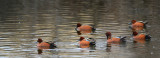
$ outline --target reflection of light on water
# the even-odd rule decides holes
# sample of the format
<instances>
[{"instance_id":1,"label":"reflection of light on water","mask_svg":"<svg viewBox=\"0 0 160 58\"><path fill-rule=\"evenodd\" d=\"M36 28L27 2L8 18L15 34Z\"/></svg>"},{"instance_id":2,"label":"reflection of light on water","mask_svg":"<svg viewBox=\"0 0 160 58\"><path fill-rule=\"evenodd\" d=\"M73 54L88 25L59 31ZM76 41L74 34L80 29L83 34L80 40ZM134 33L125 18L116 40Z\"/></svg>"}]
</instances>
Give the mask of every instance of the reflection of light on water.
<instances>
[{"instance_id":1,"label":"reflection of light on water","mask_svg":"<svg viewBox=\"0 0 160 58\"><path fill-rule=\"evenodd\" d=\"M1 7L0 22L0 57L3 56L1 57L7 56L5 57L15 56L15 58L23 56L27 58L33 58L31 57L38 58L36 57L43 58L52 57L59 58L57 57L72 58L86 58L107 58L105 57L112 58L134 58L132 57L142 58L139 56L146 56L144 57L151 56L147 54L150 54L155 55L159 52L156 49L160 47L156 45L158 41L158 37L159 31L158 33L159 28L151 28L149 27L147 31L152 31L151 34L155 34L152 36L155 37L150 43L146 44L140 44L138 43L134 44L132 39L128 39L131 37L131 32L129 28L128 27L128 23L131 19L142 20L144 20L143 21L147 19L149 22L149 26L155 27L159 26L159 22L158 17L158 12L156 11L160 10L157 7L159 3L155 1L119 1L105 0L107 1L96 0L88 1L90 0L85 1L77 0L76 1L70 0L71 1L63 0L55 0L57 1L51 0L45 0L37 1L39 0L30 1L26 0L8 1L10 2L6 1L0 3ZM45 52L41 55L37 55L36 39L40 37L46 42L51 41L56 41L56 43L58 47L57 49L53 49L43 50ZM107 42L106 41L105 31L109 31L113 33L112 37L123 36L127 36L127 44L125 45L111 45L111 47L110 47L106 47ZM96 39L96 45L95 50L94 50L87 48L86 49L78 48L78 44L76 43L80 36L84 36L86 38L92 38ZM95 25L96 29L95 33L91 34L87 34L77 35L75 30L74 29L76 25L79 22L88 25ZM109 48L110 52L106 52L106 48ZM141 32L145 34L145 30ZM147 52L148 53L143 53L143 52ZM150 7L153 6L155 7ZM132 10L135 9L137 10ZM151 47L153 48L148 48Z\"/></svg>"}]
</instances>

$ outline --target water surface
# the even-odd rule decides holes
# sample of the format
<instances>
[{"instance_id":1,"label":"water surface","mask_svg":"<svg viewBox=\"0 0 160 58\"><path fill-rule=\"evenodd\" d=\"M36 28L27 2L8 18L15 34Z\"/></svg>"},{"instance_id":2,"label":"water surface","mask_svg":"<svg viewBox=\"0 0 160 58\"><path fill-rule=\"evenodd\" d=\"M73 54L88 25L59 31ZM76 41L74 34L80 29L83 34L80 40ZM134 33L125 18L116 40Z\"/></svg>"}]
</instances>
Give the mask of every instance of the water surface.
<instances>
[{"instance_id":1,"label":"water surface","mask_svg":"<svg viewBox=\"0 0 160 58\"><path fill-rule=\"evenodd\" d=\"M160 3L159 0L134 0L136 1L130 0L84 0L86 1L80 0L16 0L12 1L6 0L0 0L0 57L9 58L44 58L51 58L49 57L56 58L153 58L158 58L160 54L160 42L159 37L160 31L159 32L160 19L159 21L160 15L160 6L159 8ZM150 22L147 25L147 29L138 32L142 33L146 33L151 35L152 36L152 40L148 42L142 43L133 43L133 41L129 38L131 38L132 30L128 28L128 23L134 19L135 19L139 21L146 21ZM116 44L112 44L111 47L106 47L106 39L105 32L108 31L112 32L113 37L120 36L127 36L127 40L126 44L122 44L118 45ZM56 49L42 50L43 54L38 54L38 50L36 46L36 44L37 38L41 38L45 41L56 41L57 47ZM76 43L80 36L83 36L87 38L92 38L96 39L96 47L94 48L88 48L84 49L78 48ZM77 35L76 31L74 29L76 25L76 23L81 23L87 25L94 25L96 29L95 33L91 34L87 34Z\"/></svg>"}]
</instances>

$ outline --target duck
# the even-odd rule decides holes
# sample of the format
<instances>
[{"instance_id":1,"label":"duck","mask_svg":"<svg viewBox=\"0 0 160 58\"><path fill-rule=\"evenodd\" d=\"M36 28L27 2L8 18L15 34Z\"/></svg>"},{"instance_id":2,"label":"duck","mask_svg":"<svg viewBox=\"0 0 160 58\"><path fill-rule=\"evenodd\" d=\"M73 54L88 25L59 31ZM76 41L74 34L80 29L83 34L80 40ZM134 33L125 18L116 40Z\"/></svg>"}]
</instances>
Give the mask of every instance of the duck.
<instances>
[{"instance_id":1,"label":"duck","mask_svg":"<svg viewBox=\"0 0 160 58\"><path fill-rule=\"evenodd\" d=\"M80 37L79 42L80 48L89 48L91 46L95 46L95 40L92 38L85 39L84 37Z\"/></svg>"},{"instance_id":2,"label":"duck","mask_svg":"<svg viewBox=\"0 0 160 58\"><path fill-rule=\"evenodd\" d=\"M84 33L88 33L95 32L96 29L94 27L87 25L82 25L81 23L77 23L77 27L74 29L76 30L78 34Z\"/></svg>"},{"instance_id":3,"label":"duck","mask_svg":"<svg viewBox=\"0 0 160 58\"><path fill-rule=\"evenodd\" d=\"M134 41L142 43L145 43L145 41L149 41L151 38L152 37L148 34L138 34L138 32L134 31L133 30L133 35L132 33Z\"/></svg>"},{"instance_id":4,"label":"duck","mask_svg":"<svg viewBox=\"0 0 160 58\"><path fill-rule=\"evenodd\" d=\"M137 22L136 20L132 20L130 24L130 28L137 30L144 30L142 29L146 28L146 24L148 24L148 22L139 21Z\"/></svg>"},{"instance_id":5,"label":"duck","mask_svg":"<svg viewBox=\"0 0 160 58\"><path fill-rule=\"evenodd\" d=\"M111 36L111 32L106 32L107 39L107 43L117 43L126 42L125 38L127 37L125 36L123 37L119 36L121 37L112 38Z\"/></svg>"},{"instance_id":6,"label":"duck","mask_svg":"<svg viewBox=\"0 0 160 58\"><path fill-rule=\"evenodd\" d=\"M56 48L56 46L54 42L42 42L44 41L40 38L38 38L37 42L39 43L37 45L38 49L52 49Z\"/></svg>"}]
</instances>

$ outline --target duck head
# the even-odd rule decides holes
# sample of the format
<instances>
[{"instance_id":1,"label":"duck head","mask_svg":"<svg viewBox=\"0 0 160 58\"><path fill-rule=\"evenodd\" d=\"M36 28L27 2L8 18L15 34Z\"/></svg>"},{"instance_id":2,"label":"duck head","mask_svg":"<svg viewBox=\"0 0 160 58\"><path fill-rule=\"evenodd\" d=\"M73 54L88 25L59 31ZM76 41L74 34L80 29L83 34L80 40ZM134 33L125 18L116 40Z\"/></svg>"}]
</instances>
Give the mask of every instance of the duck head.
<instances>
[{"instance_id":1,"label":"duck head","mask_svg":"<svg viewBox=\"0 0 160 58\"><path fill-rule=\"evenodd\" d=\"M44 41L40 38L38 38L37 42L40 43Z\"/></svg>"},{"instance_id":2,"label":"duck head","mask_svg":"<svg viewBox=\"0 0 160 58\"><path fill-rule=\"evenodd\" d=\"M85 39L84 37L80 37L79 41L81 41Z\"/></svg>"},{"instance_id":3,"label":"duck head","mask_svg":"<svg viewBox=\"0 0 160 58\"><path fill-rule=\"evenodd\" d=\"M111 32L106 32L107 39L111 39Z\"/></svg>"},{"instance_id":4,"label":"duck head","mask_svg":"<svg viewBox=\"0 0 160 58\"><path fill-rule=\"evenodd\" d=\"M132 20L131 22L132 24L136 23L136 20Z\"/></svg>"},{"instance_id":5,"label":"duck head","mask_svg":"<svg viewBox=\"0 0 160 58\"><path fill-rule=\"evenodd\" d=\"M139 34L135 31L134 30L132 35L135 36Z\"/></svg>"},{"instance_id":6,"label":"duck head","mask_svg":"<svg viewBox=\"0 0 160 58\"><path fill-rule=\"evenodd\" d=\"M77 27L80 27L82 25L79 23L77 23Z\"/></svg>"}]
</instances>

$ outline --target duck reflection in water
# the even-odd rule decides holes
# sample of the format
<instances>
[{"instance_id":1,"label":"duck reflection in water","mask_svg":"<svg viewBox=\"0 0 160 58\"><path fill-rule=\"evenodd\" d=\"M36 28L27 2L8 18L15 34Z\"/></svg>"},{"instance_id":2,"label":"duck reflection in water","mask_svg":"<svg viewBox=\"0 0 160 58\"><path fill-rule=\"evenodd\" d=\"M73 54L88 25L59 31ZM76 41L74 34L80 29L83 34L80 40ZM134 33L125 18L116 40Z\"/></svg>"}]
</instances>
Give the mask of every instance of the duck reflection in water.
<instances>
[{"instance_id":1,"label":"duck reflection in water","mask_svg":"<svg viewBox=\"0 0 160 58\"><path fill-rule=\"evenodd\" d=\"M106 46L106 52L111 52L113 50L110 50L114 47L126 47L126 43L124 42L120 43L107 43Z\"/></svg>"},{"instance_id":2,"label":"duck reflection in water","mask_svg":"<svg viewBox=\"0 0 160 58\"><path fill-rule=\"evenodd\" d=\"M38 50L37 49L38 53L38 54L42 54L42 50L45 49L52 49L57 48L57 47L54 42L42 42L44 41L40 38L36 41L38 42L37 46Z\"/></svg>"},{"instance_id":3,"label":"duck reflection in water","mask_svg":"<svg viewBox=\"0 0 160 58\"><path fill-rule=\"evenodd\" d=\"M53 49L46 50L42 49L39 49L37 50L38 54L42 54L44 51L48 53L48 52L53 54L57 54L57 51Z\"/></svg>"},{"instance_id":4,"label":"duck reflection in water","mask_svg":"<svg viewBox=\"0 0 160 58\"><path fill-rule=\"evenodd\" d=\"M43 54L42 49L38 49L37 52L38 50L38 54L42 54L42 52Z\"/></svg>"},{"instance_id":5,"label":"duck reflection in water","mask_svg":"<svg viewBox=\"0 0 160 58\"><path fill-rule=\"evenodd\" d=\"M106 48L106 52L111 52L111 43L107 43Z\"/></svg>"},{"instance_id":6,"label":"duck reflection in water","mask_svg":"<svg viewBox=\"0 0 160 58\"><path fill-rule=\"evenodd\" d=\"M96 29L94 27L87 25L82 25L79 23L77 23L77 27L74 29L76 30L78 35L90 33L95 32Z\"/></svg>"}]
</instances>

